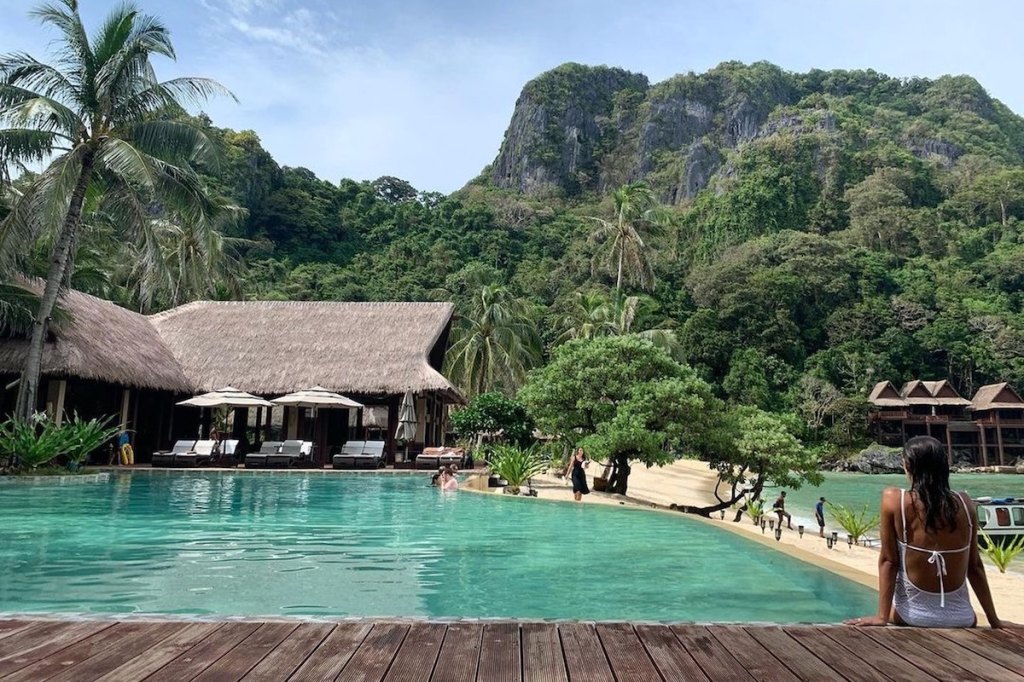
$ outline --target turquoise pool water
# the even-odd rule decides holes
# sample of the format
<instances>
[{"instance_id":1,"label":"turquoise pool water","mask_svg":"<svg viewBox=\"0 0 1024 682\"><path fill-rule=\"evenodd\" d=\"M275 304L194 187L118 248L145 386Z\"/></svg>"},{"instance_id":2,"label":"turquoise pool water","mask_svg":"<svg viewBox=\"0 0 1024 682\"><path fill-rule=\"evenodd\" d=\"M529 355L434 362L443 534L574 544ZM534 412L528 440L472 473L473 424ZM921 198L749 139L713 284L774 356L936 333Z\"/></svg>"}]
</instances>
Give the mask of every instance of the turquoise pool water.
<instances>
[{"instance_id":1,"label":"turquoise pool water","mask_svg":"<svg viewBox=\"0 0 1024 682\"><path fill-rule=\"evenodd\" d=\"M795 518L812 519L814 506L820 496L824 496L831 502L859 508L866 504L872 509L879 507L882 490L886 487L893 486L907 488L907 477L901 474L883 475L869 475L853 473L831 472L825 474L825 482L819 487L806 486L799 490L787 489L787 509ZM950 483L953 490L965 490L975 497L982 496L1002 497L1007 496L1024 497L1024 475L1008 474L958 474L951 475ZM779 488L766 488L764 495L769 505L777 496Z\"/></svg>"},{"instance_id":2,"label":"turquoise pool water","mask_svg":"<svg viewBox=\"0 0 1024 682\"><path fill-rule=\"evenodd\" d=\"M142 472L113 475L106 483L59 485L0 484L0 612L214 615L493 617L773 622L831 622L875 609L873 591L733 534L678 515L595 505L576 505L466 493L443 493L427 486L425 476Z\"/></svg>"}]
</instances>

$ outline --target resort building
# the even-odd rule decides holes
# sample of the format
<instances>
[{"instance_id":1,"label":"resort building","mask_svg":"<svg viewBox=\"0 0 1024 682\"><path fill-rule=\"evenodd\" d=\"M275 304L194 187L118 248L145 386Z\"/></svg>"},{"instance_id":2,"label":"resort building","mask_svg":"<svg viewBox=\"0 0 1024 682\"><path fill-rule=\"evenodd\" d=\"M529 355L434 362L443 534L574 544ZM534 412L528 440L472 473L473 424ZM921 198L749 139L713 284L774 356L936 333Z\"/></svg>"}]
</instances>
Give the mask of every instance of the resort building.
<instances>
[{"instance_id":1,"label":"resort building","mask_svg":"<svg viewBox=\"0 0 1024 682\"><path fill-rule=\"evenodd\" d=\"M930 435L945 443L951 464L959 456L964 455L977 465L1009 465L1024 454L1024 399L1006 382L980 387L971 401L961 397L948 381L914 381L907 382L899 391L889 380L874 385L868 399L871 406L870 421L873 434L880 443L897 445L916 435Z\"/></svg>"},{"instance_id":2,"label":"resort building","mask_svg":"<svg viewBox=\"0 0 1024 682\"><path fill-rule=\"evenodd\" d=\"M400 406L411 394L415 408L416 434L412 449L443 444L448 404L463 402L460 394L441 372L454 310L450 303L270 302L196 302L146 317L81 292L71 291L59 303L64 313L52 324L44 353L38 410L47 410L59 420L75 412L87 417L115 415L132 434L139 461L146 462L152 450L168 448L177 438L196 437L202 427L208 427L211 411L175 405L185 397L227 386L268 398L320 386L365 404L364 410L319 410L315 435L308 408L238 409L234 413L235 437L244 436L247 428L259 441L274 428L275 437L315 440L335 449L350 438L361 439L370 427L387 443L388 462L394 462ZM24 338L0 338L0 415L13 409L27 344ZM330 451L319 453L318 460L326 461ZM364 413L373 422L363 425Z\"/></svg>"}]
</instances>

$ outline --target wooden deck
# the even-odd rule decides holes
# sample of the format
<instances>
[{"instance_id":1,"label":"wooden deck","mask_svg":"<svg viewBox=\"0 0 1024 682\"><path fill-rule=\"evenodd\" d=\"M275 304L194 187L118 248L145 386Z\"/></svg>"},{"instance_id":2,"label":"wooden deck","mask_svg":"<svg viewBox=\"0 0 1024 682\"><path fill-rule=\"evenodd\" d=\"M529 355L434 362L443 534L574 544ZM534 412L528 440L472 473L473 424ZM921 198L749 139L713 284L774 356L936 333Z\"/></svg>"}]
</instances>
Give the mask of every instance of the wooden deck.
<instances>
[{"instance_id":1,"label":"wooden deck","mask_svg":"<svg viewBox=\"0 0 1024 682\"><path fill-rule=\"evenodd\" d=\"M340 622L201 622L1 620L0 625L0 680L134 681L333 680L551 682L563 681L796 680L1024 680L1024 640L1006 632L983 629L950 631L886 628L664 625L619 623L433 622L355 621Z\"/></svg>"}]
</instances>

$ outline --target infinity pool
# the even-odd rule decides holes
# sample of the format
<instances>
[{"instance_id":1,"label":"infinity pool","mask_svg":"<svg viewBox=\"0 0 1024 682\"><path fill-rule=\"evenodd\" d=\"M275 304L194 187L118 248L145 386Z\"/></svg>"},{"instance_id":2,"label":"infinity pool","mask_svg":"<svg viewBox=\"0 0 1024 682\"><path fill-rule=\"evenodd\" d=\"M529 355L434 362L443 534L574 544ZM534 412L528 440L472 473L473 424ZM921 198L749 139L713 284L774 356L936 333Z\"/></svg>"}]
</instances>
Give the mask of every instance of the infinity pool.
<instances>
[{"instance_id":1,"label":"infinity pool","mask_svg":"<svg viewBox=\"0 0 1024 682\"><path fill-rule=\"evenodd\" d=\"M595 505L576 505L466 493L443 493L427 486L425 476L139 472L112 475L106 482L63 485L0 483L0 613L172 614L194 616L380 616L670 620L674 621L827 622L874 611L873 591L735 535L682 516Z\"/></svg>"}]
</instances>

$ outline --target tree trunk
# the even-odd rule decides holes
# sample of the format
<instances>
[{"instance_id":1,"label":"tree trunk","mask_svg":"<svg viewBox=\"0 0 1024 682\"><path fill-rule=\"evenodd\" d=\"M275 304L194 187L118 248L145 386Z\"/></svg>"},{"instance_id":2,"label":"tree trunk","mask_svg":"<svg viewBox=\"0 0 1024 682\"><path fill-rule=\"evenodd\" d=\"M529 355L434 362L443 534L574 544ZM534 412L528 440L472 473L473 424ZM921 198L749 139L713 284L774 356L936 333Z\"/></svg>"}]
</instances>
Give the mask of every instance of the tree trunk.
<instances>
[{"instance_id":1,"label":"tree trunk","mask_svg":"<svg viewBox=\"0 0 1024 682\"><path fill-rule=\"evenodd\" d=\"M62 283L70 274L67 270L71 253L80 225L86 191L94 166L94 153L88 149L83 156L80 175L70 200L68 211L51 255L51 260L43 293L35 316L24 368L21 377L15 412L15 416L22 419L30 418L36 407L42 358L49 323Z\"/></svg>"},{"instance_id":2,"label":"tree trunk","mask_svg":"<svg viewBox=\"0 0 1024 682\"><path fill-rule=\"evenodd\" d=\"M612 459L612 472L609 477L607 491L615 494L626 495L628 486L628 479L631 469L628 462L628 454L615 454Z\"/></svg>"},{"instance_id":3,"label":"tree trunk","mask_svg":"<svg viewBox=\"0 0 1024 682\"><path fill-rule=\"evenodd\" d=\"M730 507L741 499L749 492L748 501L758 500L762 491L764 482L759 476L753 488L746 488L737 492L735 489L730 500L723 500L713 505L704 506L684 505L674 505L674 508L685 513L690 513L708 517L713 513L726 509ZM737 522L741 520L743 514L747 508L745 504L744 506L738 509L733 520Z\"/></svg>"},{"instance_id":4,"label":"tree trunk","mask_svg":"<svg viewBox=\"0 0 1024 682\"><path fill-rule=\"evenodd\" d=\"M621 243L619 252L617 272L616 287L616 294L620 293L621 287L623 267L624 251L624 247Z\"/></svg>"}]
</instances>

